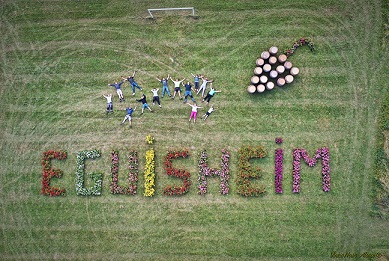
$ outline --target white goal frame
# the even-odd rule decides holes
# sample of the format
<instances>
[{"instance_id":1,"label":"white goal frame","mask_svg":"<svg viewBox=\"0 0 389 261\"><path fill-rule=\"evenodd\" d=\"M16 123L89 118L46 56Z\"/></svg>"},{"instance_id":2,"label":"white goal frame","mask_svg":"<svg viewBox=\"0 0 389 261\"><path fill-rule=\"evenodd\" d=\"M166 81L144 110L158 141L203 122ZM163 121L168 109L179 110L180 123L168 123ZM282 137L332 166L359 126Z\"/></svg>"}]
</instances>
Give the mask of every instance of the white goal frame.
<instances>
[{"instance_id":1,"label":"white goal frame","mask_svg":"<svg viewBox=\"0 0 389 261\"><path fill-rule=\"evenodd\" d=\"M195 11L194 7L183 7L181 8L156 8L148 9L148 13L150 14L150 17L154 19L154 15L153 17L152 12L159 11L166 11L183 10L191 10L192 12L192 16L195 16Z\"/></svg>"}]
</instances>

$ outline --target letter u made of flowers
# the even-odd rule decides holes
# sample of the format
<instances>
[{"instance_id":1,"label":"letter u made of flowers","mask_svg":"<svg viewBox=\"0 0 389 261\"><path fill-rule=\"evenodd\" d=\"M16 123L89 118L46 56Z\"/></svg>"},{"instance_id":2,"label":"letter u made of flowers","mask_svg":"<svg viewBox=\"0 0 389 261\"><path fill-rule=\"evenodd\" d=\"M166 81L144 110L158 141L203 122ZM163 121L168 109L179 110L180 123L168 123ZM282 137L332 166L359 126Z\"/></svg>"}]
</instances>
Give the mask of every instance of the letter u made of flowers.
<instances>
[{"instance_id":1,"label":"letter u made of flowers","mask_svg":"<svg viewBox=\"0 0 389 261\"><path fill-rule=\"evenodd\" d=\"M86 174L90 178L95 182L94 186L90 188L84 188L85 180L85 161L88 159L95 159L101 157L100 151L96 150L86 150L84 151L78 152L76 157L77 167L75 183L76 183L76 191L77 195L88 196L97 196L101 195L102 190L102 186L103 176L101 173L96 173L94 172Z\"/></svg>"},{"instance_id":2,"label":"letter u made of flowers","mask_svg":"<svg viewBox=\"0 0 389 261\"><path fill-rule=\"evenodd\" d=\"M322 159L322 188L324 192L330 192L330 179L331 181L330 172L330 157L329 148L325 147L317 149L314 157L310 158L306 150L304 149L294 149L293 154L293 178L292 193L300 193L300 183L301 161L301 157L306 164L310 167L314 167L317 163L317 159Z\"/></svg>"},{"instance_id":3,"label":"letter u made of flowers","mask_svg":"<svg viewBox=\"0 0 389 261\"><path fill-rule=\"evenodd\" d=\"M128 157L128 164L129 170L127 182L128 182L128 187L118 185L119 179L119 153L117 150L113 150L111 154L111 175L112 179L111 183L110 188L112 194L116 194L135 195L136 193L138 177L138 156L137 151L131 150Z\"/></svg>"},{"instance_id":4,"label":"letter u made of flowers","mask_svg":"<svg viewBox=\"0 0 389 261\"><path fill-rule=\"evenodd\" d=\"M256 187L253 186L250 181L252 179L260 179L262 176L260 168L253 169L249 161L254 158L263 158L267 156L267 152L264 147L260 146L255 147L247 146L248 147L243 147L238 150L238 164L239 172L238 176L236 180L237 189L237 193L243 196L249 197L262 196L266 191L265 186L262 184Z\"/></svg>"},{"instance_id":5,"label":"letter u made of flowers","mask_svg":"<svg viewBox=\"0 0 389 261\"><path fill-rule=\"evenodd\" d=\"M51 167L51 161L52 159L61 160L65 160L67 157L67 152L65 151L61 151L49 150L45 152L44 151L42 158L42 187L41 192L43 195L50 196L58 196L65 195L66 190L63 187L62 189L58 187L52 187L50 186L50 182L53 177L57 178L61 178L64 172L60 169L56 169Z\"/></svg>"},{"instance_id":6,"label":"letter u made of flowers","mask_svg":"<svg viewBox=\"0 0 389 261\"><path fill-rule=\"evenodd\" d=\"M228 181L230 177L229 172L229 162L230 154L228 150L222 148L221 165L220 163L221 169L209 168L207 163L208 157L206 150L203 150L200 155L199 165L198 186L199 191L197 192L201 195L205 195L207 192L207 177L219 176L220 180L220 187L219 192L223 195L227 195L229 191L229 186Z\"/></svg>"}]
</instances>

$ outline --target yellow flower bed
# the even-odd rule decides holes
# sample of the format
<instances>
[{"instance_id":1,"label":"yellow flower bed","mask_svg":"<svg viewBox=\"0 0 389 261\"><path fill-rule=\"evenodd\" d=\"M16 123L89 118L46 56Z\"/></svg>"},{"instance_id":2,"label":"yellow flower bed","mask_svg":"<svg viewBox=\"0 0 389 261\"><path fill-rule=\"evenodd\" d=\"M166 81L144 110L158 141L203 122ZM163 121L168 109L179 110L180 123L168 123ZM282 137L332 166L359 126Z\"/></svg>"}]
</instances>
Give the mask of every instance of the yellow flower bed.
<instances>
[{"instance_id":1,"label":"yellow flower bed","mask_svg":"<svg viewBox=\"0 0 389 261\"><path fill-rule=\"evenodd\" d=\"M151 197L154 195L155 189L154 190L155 182L155 165L154 156L155 154L153 149L149 149L151 150L146 151L146 164L144 174L144 185L145 187L144 196Z\"/></svg>"}]
</instances>

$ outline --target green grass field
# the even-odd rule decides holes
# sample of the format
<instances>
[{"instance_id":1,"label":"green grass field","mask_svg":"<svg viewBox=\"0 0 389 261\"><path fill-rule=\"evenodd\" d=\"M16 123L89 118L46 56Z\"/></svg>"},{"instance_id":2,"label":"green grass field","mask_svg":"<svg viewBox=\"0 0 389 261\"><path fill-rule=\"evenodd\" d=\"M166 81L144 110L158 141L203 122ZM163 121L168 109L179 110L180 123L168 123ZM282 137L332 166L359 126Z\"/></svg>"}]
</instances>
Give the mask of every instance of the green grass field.
<instances>
[{"instance_id":1,"label":"green grass field","mask_svg":"<svg viewBox=\"0 0 389 261\"><path fill-rule=\"evenodd\" d=\"M388 2L376 0L363 1L305 0L296 2L263 0L191 1L88 0L54 1L3 0L1 4L1 20L0 135L1 141L0 160L0 260L325 260L337 259L389 260L389 222L372 216L374 198L378 121L388 85ZM162 98L162 108L152 107L156 112L140 114L139 91L134 98L126 82L123 90L126 102L120 104L113 88L106 85L135 70L139 70L135 78L144 89L151 104L151 89L160 85L155 78L170 75L192 81L191 73L204 74L215 80L214 86L221 91L211 100L217 109L207 120L189 124L190 107L177 100ZM290 59L301 71L291 86L249 96L247 90L256 60L262 52L276 45L282 52L301 37L310 37L316 45L313 53L306 47L300 47ZM251 164L262 169L263 178L251 184L265 184L267 192L263 197L248 198L238 195L235 182L238 172L238 148L249 146L265 146L268 152L267 158L251 160ZM331 191L326 193L321 190L320 164L313 169L302 163L301 194L292 194L292 150L303 147L312 155L320 147L329 147L331 160ZM218 178L210 179L206 196L198 195L197 183L199 153L204 149L208 151L210 167L219 168L221 151L224 147L230 151L230 194L223 197L218 191ZM134 196L114 195L109 191L111 162L110 155L113 148L120 151L120 184L125 184L126 170L126 155L131 148L139 153L139 171L138 194ZM79 151L99 149L102 155L99 159L86 161L86 171L103 173L103 195L86 197L75 195L76 155ZM174 166L186 168L191 174L192 185L188 194L178 197L168 197L163 194L164 186L181 182L165 174L163 160L169 148L190 150L191 157L174 161ZM41 195L42 167L42 153L50 149L67 151L69 157L63 161L52 161L52 166L64 171L62 179L52 179L51 185L66 188L66 196L52 197ZM143 174L146 152L151 146L144 141L149 133L155 137L156 169L156 192L152 198L144 197ZM284 194L274 193L274 149L284 148ZM196 17L191 17L188 11L157 12L154 20L148 18L147 8L195 6ZM133 128L121 125L125 105L138 106L133 118ZM114 115L105 116L106 102L102 95L109 92L114 94ZM207 106L200 102L199 116L203 115ZM284 139L282 146L274 143L276 136ZM87 179L86 186L93 186L93 181Z\"/></svg>"}]
</instances>

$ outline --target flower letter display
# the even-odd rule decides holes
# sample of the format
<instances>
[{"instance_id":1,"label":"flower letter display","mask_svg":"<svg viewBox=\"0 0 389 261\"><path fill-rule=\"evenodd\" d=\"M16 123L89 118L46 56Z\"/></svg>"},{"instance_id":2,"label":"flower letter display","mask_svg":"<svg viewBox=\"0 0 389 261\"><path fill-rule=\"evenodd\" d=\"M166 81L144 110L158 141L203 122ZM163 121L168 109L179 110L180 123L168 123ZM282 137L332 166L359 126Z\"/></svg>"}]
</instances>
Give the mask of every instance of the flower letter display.
<instances>
[{"instance_id":1,"label":"flower letter display","mask_svg":"<svg viewBox=\"0 0 389 261\"><path fill-rule=\"evenodd\" d=\"M166 186L164 190L164 194L169 196L176 195L182 195L188 192L191 185L190 177L190 173L187 171L183 169L179 169L173 168L172 159L183 158L187 158L189 155L189 151L185 149L178 151L176 151L170 150L166 156L164 162L166 174L169 176L173 176L179 178L183 180L183 185L181 186Z\"/></svg>"},{"instance_id":2,"label":"flower letter display","mask_svg":"<svg viewBox=\"0 0 389 261\"><path fill-rule=\"evenodd\" d=\"M100 173L90 173L86 174L96 183L92 188L85 188L84 186L85 180L84 175L85 177L85 159L95 159L100 157L100 151L96 150L87 150L83 151L77 153L77 162L76 181L75 179L76 187L76 191L77 195L87 196L92 195L96 196L101 195L102 187L102 180L103 175Z\"/></svg>"},{"instance_id":3,"label":"flower letter display","mask_svg":"<svg viewBox=\"0 0 389 261\"><path fill-rule=\"evenodd\" d=\"M63 160L67 158L67 152L63 151L59 151L49 150L43 153L42 162L42 187L41 192L43 195L50 196L57 196L64 195L66 191L67 190L56 187L50 187L50 182L51 178L55 177L57 178L61 178L63 174L63 170L51 168L51 160L54 159L59 160Z\"/></svg>"},{"instance_id":4,"label":"flower letter display","mask_svg":"<svg viewBox=\"0 0 389 261\"><path fill-rule=\"evenodd\" d=\"M112 181L110 187L112 194L116 194L135 195L136 193L138 177L138 157L136 151L131 151L128 157L129 169L128 178L127 180L129 185L128 187L118 186L119 166L119 153L117 150L113 150L111 154L111 160L112 164L111 167L111 171Z\"/></svg>"},{"instance_id":5,"label":"flower letter display","mask_svg":"<svg viewBox=\"0 0 389 261\"><path fill-rule=\"evenodd\" d=\"M198 186L199 190L199 194L203 195L207 193L207 177L219 176L220 180L220 188L219 192L224 195L227 195L229 191L229 186L228 181L230 177L229 174L229 163L230 153L225 149L222 150L221 165L221 169L219 170L208 167L207 162L208 156L206 150L202 151L200 155L199 166Z\"/></svg>"},{"instance_id":6,"label":"flower letter display","mask_svg":"<svg viewBox=\"0 0 389 261\"><path fill-rule=\"evenodd\" d=\"M155 191L155 162L154 157L155 159L155 153L152 147L151 149L147 150L146 153L146 163L144 171L144 188L145 186L144 196L148 197L152 197L154 195Z\"/></svg>"},{"instance_id":7,"label":"flower letter display","mask_svg":"<svg viewBox=\"0 0 389 261\"><path fill-rule=\"evenodd\" d=\"M250 179L257 179L261 178L260 168L256 168L254 171L250 163L250 159L257 158L263 158L267 156L267 151L261 146L256 147L244 147L239 149L238 153L239 161L238 165L239 169L239 173L237 179L236 178L237 192L239 194L247 197L252 196L259 196L266 192L264 184L262 184L258 187L253 187L251 183L250 184Z\"/></svg>"},{"instance_id":8,"label":"flower letter display","mask_svg":"<svg viewBox=\"0 0 389 261\"><path fill-rule=\"evenodd\" d=\"M309 158L307 151L304 149L295 149L293 152L293 184L292 193L300 193L300 180L301 162L301 158L311 167L315 166L317 162L317 159L322 159L322 187L323 191L328 192L330 191L330 164L329 166L330 160L329 150L326 146L317 150L315 155L313 158Z\"/></svg>"}]
</instances>

